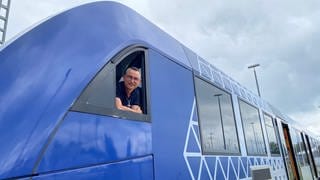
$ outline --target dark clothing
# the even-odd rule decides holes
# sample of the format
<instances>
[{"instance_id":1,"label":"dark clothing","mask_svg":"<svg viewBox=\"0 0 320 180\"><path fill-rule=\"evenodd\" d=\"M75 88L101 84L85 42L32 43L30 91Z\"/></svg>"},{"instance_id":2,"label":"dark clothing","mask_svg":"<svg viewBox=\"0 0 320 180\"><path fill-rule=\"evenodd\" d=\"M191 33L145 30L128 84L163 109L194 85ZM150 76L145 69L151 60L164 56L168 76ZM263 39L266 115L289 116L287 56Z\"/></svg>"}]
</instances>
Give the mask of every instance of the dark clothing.
<instances>
[{"instance_id":1,"label":"dark clothing","mask_svg":"<svg viewBox=\"0 0 320 180\"><path fill-rule=\"evenodd\" d=\"M139 87L134 90L131 94L130 97L127 97L125 89L124 82L121 82L117 84L116 95L116 97L120 98L121 101L123 106L131 107L133 105L137 105L141 107L140 96L140 89Z\"/></svg>"}]
</instances>

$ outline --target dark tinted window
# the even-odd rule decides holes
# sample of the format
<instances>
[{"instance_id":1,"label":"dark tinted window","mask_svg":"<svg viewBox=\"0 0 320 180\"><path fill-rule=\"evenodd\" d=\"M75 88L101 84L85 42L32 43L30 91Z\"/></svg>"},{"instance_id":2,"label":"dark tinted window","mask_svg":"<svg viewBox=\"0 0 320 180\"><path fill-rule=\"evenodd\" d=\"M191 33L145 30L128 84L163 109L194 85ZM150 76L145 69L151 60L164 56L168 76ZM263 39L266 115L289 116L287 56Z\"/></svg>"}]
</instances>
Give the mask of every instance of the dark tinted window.
<instances>
[{"instance_id":1,"label":"dark tinted window","mask_svg":"<svg viewBox=\"0 0 320 180\"><path fill-rule=\"evenodd\" d=\"M241 100L239 100L241 116L243 124L243 128L246 142L247 151L249 155L262 155L266 154L266 149L263 137L261 122L259 117L259 113L258 109L251 105Z\"/></svg>"},{"instance_id":2,"label":"dark tinted window","mask_svg":"<svg viewBox=\"0 0 320 180\"><path fill-rule=\"evenodd\" d=\"M100 114L112 114L112 110L114 109L115 87L114 82L115 77L114 64L110 63L106 65L92 81L83 92L76 102L72 108L72 110L74 110L84 112Z\"/></svg>"},{"instance_id":3,"label":"dark tinted window","mask_svg":"<svg viewBox=\"0 0 320 180\"><path fill-rule=\"evenodd\" d=\"M205 154L231 153L235 154L240 153L237 135L237 132L231 99L231 95L202 80L198 78L195 78L196 93L198 105L198 110L199 114L201 135L202 143L202 149Z\"/></svg>"},{"instance_id":4,"label":"dark tinted window","mask_svg":"<svg viewBox=\"0 0 320 180\"><path fill-rule=\"evenodd\" d=\"M268 116L269 115L264 114L264 117L266 129L269 142L269 146L271 154L275 154L279 155L280 153L279 147L276 136L275 129L274 125L273 124L272 117Z\"/></svg>"}]
</instances>

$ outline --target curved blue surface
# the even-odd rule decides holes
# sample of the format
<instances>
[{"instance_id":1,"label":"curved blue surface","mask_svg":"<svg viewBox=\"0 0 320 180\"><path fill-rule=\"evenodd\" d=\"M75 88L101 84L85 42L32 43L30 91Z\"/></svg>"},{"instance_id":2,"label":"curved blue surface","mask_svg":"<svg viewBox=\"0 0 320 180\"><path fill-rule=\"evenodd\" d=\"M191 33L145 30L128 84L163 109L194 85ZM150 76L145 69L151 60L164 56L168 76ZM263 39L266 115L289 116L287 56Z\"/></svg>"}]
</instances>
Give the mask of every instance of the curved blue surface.
<instances>
[{"instance_id":1,"label":"curved blue surface","mask_svg":"<svg viewBox=\"0 0 320 180\"><path fill-rule=\"evenodd\" d=\"M101 179L105 180L106 179L126 180L130 179L131 180L135 180L135 179L139 180L143 179L148 180L154 179L153 170L153 157L151 156L142 157L108 164L101 164L89 167L81 168L77 169L73 169L61 172L56 172L42 175L34 177L35 180L40 179L46 179L44 180L52 179L56 180L57 179L70 179L71 176L74 179L95 179L93 180Z\"/></svg>"},{"instance_id":2,"label":"curved blue surface","mask_svg":"<svg viewBox=\"0 0 320 180\"><path fill-rule=\"evenodd\" d=\"M37 171L39 173L81 167L85 167L94 164L108 163L126 159L130 159L147 155L152 153L151 128L151 123L127 120L120 120L117 118L74 112L69 112L65 119L45 153L43 158Z\"/></svg>"}]
</instances>

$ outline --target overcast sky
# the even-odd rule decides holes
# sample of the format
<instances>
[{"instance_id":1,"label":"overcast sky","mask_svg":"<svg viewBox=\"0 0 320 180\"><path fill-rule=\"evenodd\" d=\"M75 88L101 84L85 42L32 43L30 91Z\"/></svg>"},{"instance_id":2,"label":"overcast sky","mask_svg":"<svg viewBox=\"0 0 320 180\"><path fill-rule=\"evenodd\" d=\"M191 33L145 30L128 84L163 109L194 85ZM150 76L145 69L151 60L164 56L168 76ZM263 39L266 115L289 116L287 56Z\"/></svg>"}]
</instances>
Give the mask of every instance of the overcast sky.
<instances>
[{"instance_id":1,"label":"overcast sky","mask_svg":"<svg viewBox=\"0 0 320 180\"><path fill-rule=\"evenodd\" d=\"M262 66L256 68L262 97L283 112L302 124L309 130L320 134L320 43L320 0L314 0L204 0L163 0L159 1L151 0L118 0L122 3L134 9L191 49L255 93L256 89L253 71L248 69L248 65L258 63ZM8 27L7 38L8 40L32 25L49 16L78 5L94 1L84 0L70 0L66 1L56 0L12 0Z\"/></svg>"}]
</instances>

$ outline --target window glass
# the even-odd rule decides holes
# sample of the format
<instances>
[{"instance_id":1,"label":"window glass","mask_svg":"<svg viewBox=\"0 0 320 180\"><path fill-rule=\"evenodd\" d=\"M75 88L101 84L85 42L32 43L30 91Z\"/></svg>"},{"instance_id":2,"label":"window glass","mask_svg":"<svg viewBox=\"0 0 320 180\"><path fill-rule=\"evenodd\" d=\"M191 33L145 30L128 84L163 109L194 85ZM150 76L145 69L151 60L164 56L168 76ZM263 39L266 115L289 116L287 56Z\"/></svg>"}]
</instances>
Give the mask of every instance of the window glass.
<instances>
[{"instance_id":1,"label":"window glass","mask_svg":"<svg viewBox=\"0 0 320 180\"><path fill-rule=\"evenodd\" d=\"M240 153L236 127L231 98L231 95L202 80L198 78L195 78L195 83L198 108L200 123L201 136L202 148L204 154L232 153L235 154Z\"/></svg>"},{"instance_id":2,"label":"window glass","mask_svg":"<svg viewBox=\"0 0 320 180\"><path fill-rule=\"evenodd\" d=\"M109 63L99 73L92 81L78 99L72 108L72 110L74 110L84 112L100 114L106 114L111 113L112 109L114 109L115 88L114 83L115 76L114 69L114 65L111 63Z\"/></svg>"},{"instance_id":3,"label":"window glass","mask_svg":"<svg viewBox=\"0 0 320 180\"><path fill-rule=\"evenodd\" d=\"M266 149L265 145L261 126L261 122L259 117L259 113L258 109L251 105L241 100L239 102L240 106L241 118L242 118L244 134L245 134L246 145L248 154L253 155L262 155L266 154Z\"/></svg>"},{"instance_id":4,"label":"window glass","mask_svg":"<svg viewBox=\"0 0 320 180\"><path fill-rule=\"evenodd\" d=\"M320 155L319 146L320 144L318 143L320 142L313 138L310 138L310 142L312 154L314 159L314 163L315 163L318 175L320 175Z\"/></svg>"},{"instance_id":5,"label":"window glass","mask_svg":"<svg viewBox=\"0 0 320 180\"><path fill-rule=\"evenodd\" d=\"M295 157L299 170L300 178L303 179L307 177L309 173L311 173L309 166L310 165L309 162L306 152L303 140L302 139L302 134L297 130L292 128L291 138L293 146ZM307 166L309 168L304 168ZM304 171L305 170L307 171Z\"/></svg>"},{"instance_id":6,"label":"window glass","mask_svg":"<svg viewBox=\"0 0 320 180\"><path fill-rule=\"evenodd\" d=\"M269 115L264 114L264 117L266 129L269 142L269 146L271 154L275 154L279 155L280 153L280 152L276 136L275 129L275 128L272 121L272 117L268 116Z\"/></svg>"},{"instance_id":7,"label":"window glass","mask_svg":"<svg viewBox=\"0 0 320 180\"><path fill-rule=\"evenodd\" d=\"M125 118L125 119L142 120L148 120L147 113L148 108L147 97L147 90L145 60L145 50L141 48L137 48L132 50L123 50L126 52L121 52L103 68L89 84L74 104L71 110L89 113L104 115L108 115ZM141 83L137 89L140 95L139 101L141 106L142 114L125 111L117 109L115 105L116 88L123 78L122 77L126 71L130 67L136 67L141 75Z\"/></svg>"},{"instance_id":8,"label":"window glass","mask_svg":"<svg viewBox=\"0 0 320 180\"><path fill-rule=\"evenodd\" d=\"M298 159L298 163L300 166L304 166L309 163L308 162L308 161L304 146L301 134L299 131L294 129L292 135L291 134L293 146L296 156L297 161Z\"/></svg>"}]
</instances>

